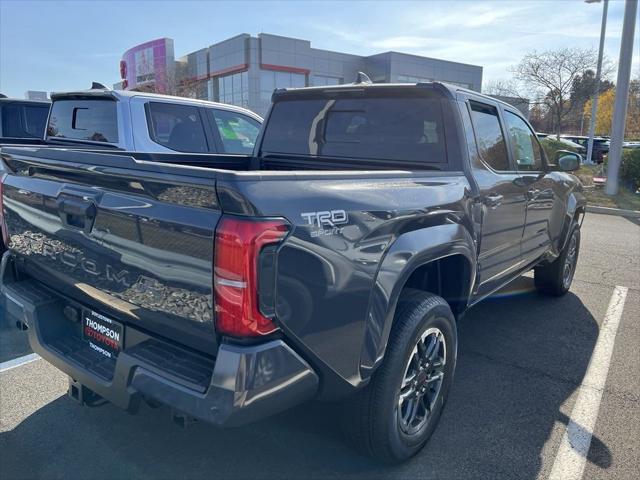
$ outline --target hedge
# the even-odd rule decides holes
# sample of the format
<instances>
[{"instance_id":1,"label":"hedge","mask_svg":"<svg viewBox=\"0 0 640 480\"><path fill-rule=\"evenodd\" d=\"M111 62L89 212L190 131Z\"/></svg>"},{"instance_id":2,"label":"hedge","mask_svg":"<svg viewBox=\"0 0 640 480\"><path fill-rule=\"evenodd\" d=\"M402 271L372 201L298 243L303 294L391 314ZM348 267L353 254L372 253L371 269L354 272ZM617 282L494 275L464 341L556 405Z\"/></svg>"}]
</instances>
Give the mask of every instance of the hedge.
<instances>
[{"instance_id":1,"label":"hedge","mask_svg":"<svg viewBox=\"0 0 640 480\"><path fill-rule=\"evenodd\" d=\"M640 148L635 148L631 149L623 149L622 161L620 174L623 184L634 192L640 189Z\"/></svg>"}]
</instances>

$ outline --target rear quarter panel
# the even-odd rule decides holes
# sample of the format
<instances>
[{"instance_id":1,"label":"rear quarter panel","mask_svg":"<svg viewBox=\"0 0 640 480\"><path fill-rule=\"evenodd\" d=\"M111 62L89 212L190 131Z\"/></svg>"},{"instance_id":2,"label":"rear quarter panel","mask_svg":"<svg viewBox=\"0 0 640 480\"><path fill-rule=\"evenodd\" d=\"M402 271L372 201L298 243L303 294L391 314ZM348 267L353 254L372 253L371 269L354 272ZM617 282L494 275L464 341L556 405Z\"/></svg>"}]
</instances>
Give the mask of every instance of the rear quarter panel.
<instances>
[{"instance_id":1,"label":"rear quarter panel","mask_svg":"<svg viewBox=\"0 0 640 480\"><path fill-rule=\"evenodd\" d=\"M587 202L580 180L574 174L563 172L553 172L548 175L554 183L556 199L551 216L549 225L552 242L552 254L557 256L562 249L566 240L568 232L576 216L577 211L584 212Z\"/></svg>"},{"instance_id":2,"label":"rear quarter panel","mask_svg":"<svg viewBox=\"0 0 640 480\"><path fill-rule=\"evenodd\" d=\"M285 176L265 172L260 181L242 181L241 174L229 180L219 179L218 192L223 212L246 215L283 216L291 223L292 231L280 249L277 257L276 316L284 332L325 373L324 382L328 390L335 383L355 386L363 382L380 353L388 334L389 308L394 306L395 285L414 265L412 259L428 247L449 245L463 237L468 244L472 237L460 233L471 231L469 208L470 186L462 174L446 173L342 172L310 174L301 172L293 182L289 171ZM346 220L338 213L334 227L317 221L317 212L343 212ZM383 261L391 251L394 255L381 274ZM384 282L376 284L382 274ZM421 232L419 243L415 232ZM410 240L401 245L402 238Z\"/></svg>"}]
</instances>

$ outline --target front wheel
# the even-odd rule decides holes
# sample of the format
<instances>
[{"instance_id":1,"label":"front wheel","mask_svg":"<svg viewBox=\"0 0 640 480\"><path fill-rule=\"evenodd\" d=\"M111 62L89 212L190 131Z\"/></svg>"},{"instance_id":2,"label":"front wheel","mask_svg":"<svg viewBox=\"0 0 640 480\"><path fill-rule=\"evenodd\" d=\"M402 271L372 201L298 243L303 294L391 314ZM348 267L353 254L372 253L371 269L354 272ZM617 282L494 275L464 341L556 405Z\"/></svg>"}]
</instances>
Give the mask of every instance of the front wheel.
<instances>
[{"instance_id":1,"label":"front wheel","mask_svg":"<svg viewBox=\"0 0 640 480\"><path fill-rule=\"evenodd\" d=\"M562 252L555 261L547 265L536 267L534 271L534 279L536 288L540 291L549 295L560 296L567 293L571 285L574 276L578 258L580 245L580 228L576 223L570 231L568 240Z\"/></svg>"},{"instance_id":2,"label":"front wheel","mask_svg":"<svg viewBox=\"0 0 640 480\"><path fill-rule=\"evenodd\" d=\"M366 387L349 400L344 411L343 422L348 439L360 452L388 463L401 462L416 454L425 444L435 429L446 401L455 370L457 343L455 320L448 303L439 296L416 290L405 290L399 302L384 361Z\"/></svg>"}]
</instances>

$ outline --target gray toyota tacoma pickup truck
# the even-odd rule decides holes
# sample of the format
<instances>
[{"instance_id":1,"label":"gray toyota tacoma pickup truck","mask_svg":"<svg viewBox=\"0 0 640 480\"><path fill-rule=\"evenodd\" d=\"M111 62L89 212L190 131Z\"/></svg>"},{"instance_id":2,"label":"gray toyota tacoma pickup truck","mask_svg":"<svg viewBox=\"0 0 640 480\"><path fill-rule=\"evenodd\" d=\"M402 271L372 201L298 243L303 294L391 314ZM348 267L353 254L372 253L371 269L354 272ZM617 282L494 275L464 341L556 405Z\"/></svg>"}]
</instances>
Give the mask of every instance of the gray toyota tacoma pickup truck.
<instances>
[{"instance_id":1,"label":"gray toyota tacoma pickup truck","mask_svg":"<svg viewBox=\"0 0 640 480\"><path fill-rule=\"evenodd\" d=\"M578 167L578 155L564 151L548 159L528 123L515 108L477 93L438 83L393 85L363 83L277 91L252 155L156 155L152 158L129 152L16 147L2 148L2 233L9 248L2 258L1 276L6 316L27 332L32 349L69 376L69 396L88 406L107 401L134 412L142 401L169 406L176 421L196 419L221 426L242 425L312 399L340 400L346 435L361 452L392 463L414 455L433 433L453 382L457 347L456 322L465 310L523 273L535 269L535 284L544 294L561 295L569 290L577 260L585 201L580 183L570 172Z\"/></svg>"}]
</instances>

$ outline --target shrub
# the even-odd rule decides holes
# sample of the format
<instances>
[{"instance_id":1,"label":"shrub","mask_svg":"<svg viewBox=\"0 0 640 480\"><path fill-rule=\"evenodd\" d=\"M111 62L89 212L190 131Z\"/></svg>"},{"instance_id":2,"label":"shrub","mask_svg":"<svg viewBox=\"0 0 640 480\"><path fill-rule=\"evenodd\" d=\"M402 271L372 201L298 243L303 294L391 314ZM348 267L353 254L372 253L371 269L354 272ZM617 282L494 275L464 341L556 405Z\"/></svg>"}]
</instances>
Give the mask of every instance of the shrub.
<instances>
[{"instance_id":1,"label":"shrub","mask_svg":"<svg viewBox=\"0 0 640 480\"><path fill-rule=\"evenodd\" d=\"M640 189L640 148L635 148L633 149L623 149L622 161L620 174L623 185L624 184L634 192Z\"/></svg>"}]
</instances>

